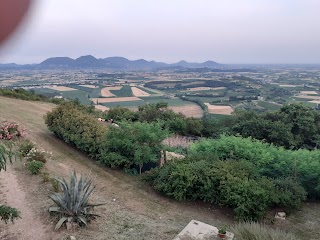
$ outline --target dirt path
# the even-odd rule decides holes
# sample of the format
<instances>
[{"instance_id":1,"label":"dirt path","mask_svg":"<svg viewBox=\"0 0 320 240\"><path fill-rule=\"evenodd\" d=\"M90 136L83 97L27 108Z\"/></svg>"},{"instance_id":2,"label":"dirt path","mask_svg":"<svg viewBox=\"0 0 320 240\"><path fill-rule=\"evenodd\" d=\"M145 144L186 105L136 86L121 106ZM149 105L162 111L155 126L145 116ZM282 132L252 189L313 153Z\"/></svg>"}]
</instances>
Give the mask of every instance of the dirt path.
<instances>
[{"instance_id":1,"label":"dirt path","mask_svg":"<svg viewBox=\"0 0 320 240\"><path fill-rule=\"evenodd\" d=\"M45 232L46 226L42 222L33 212L31 207L30 207L32 203L27 201L26 195L25 191L21 187L18 182L15 171L13 167L9 167L6 172L1 172L0 177L1 188L2 196L1 203L4 203L19 210L21 214L21 219L16 220L14 224L5 225L2 222L0 225L1 230L0 235L0 239L6 240L7 239L14 240L12 239L27 240L38 240L47 238L46 230Z\"/></svg>"}]
</instances>

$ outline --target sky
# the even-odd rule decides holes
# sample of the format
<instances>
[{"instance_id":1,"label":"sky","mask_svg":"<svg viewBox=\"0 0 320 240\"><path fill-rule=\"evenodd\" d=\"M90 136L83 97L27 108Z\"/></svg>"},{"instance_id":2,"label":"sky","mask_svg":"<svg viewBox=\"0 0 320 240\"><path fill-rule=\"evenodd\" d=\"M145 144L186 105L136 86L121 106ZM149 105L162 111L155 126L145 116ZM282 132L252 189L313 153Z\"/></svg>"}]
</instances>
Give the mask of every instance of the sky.
<instances>
[{"instance_id":1,"label":"sky","mask_svg":"<svg viewBox=\"0 0 320 240\"><path fill-rule=\"evenodd\" d=\"M18 32L13 35L0 50L0 62L33 63L38 63L50 57L65 56L76 58L83 55L92 55L98 58L102 58L114 56L122 56L132 60L140 58L171 63L183 60L194 62L200 62L211 60L221 63L257 63L304 63L309 64L320 63L320 0L163 0L159 1L153 0L35 0L31 10Z\"/></svg>"}]
</instances>

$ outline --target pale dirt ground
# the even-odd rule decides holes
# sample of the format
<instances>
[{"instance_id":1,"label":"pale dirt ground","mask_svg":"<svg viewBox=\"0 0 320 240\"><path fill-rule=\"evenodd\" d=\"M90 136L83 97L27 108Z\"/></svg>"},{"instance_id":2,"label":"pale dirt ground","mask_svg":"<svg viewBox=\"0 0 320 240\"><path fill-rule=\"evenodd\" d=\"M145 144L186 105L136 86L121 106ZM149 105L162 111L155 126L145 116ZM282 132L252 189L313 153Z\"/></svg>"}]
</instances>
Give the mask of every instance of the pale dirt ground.
<instances>
[{"instance_id":1,"label":"pale dirt ground","mask_svg":"<svg viewBox=\"0 0 320 240\"><path fill-rule=\"evenodd\" d=\"M110 109L108 107L101 105L94 105L96 109L103 111L107 111Z\"/></svg>"},{"instance_id":2,"label":"pale dirt ground","mask_svg":"<svg viewBox=\"0 0 320 240\"><path fill-rule=\"evenodd\" d=\"M313 103L320 104L320 100L311 100L313 101L309 101L307 102Z\"/></svg>"},{"instance_id":3,"label":"pale dirt ground","mask_svg":"<svg viewBox=\"0 0 320 240\"><path fill-rule=\"evenodd\" d=\"M136 87L131 87L132 92L134 96L139 97L150 96L150 94Z\"/></svg>"},{"instance_id":4,"label":"pale dirt ground","mask_svg":"<svg viewBox=\"0 0 320 240\"><path fill-rule=\"evenodd\" d=\"M200 106L196 105L186 105L182 106L169 106L168 108L173 110L173 111L177 113L181 113L186 116L188 117L201 118L203 115L203 111Z\"/></svg>"},{"instance_id":5,"label":"pale dirt ground","mask_svg":"<svg viewBox=\"0 0 320 240\"><path fill-rule=\"evenodd\" d=\"M315 91L300 91L301 94L304 95L315 94L319 94Z\"/></svg>"},{"instance_id":6,"label":"pale dirt ground","mask_svg":"<svg viewBox=\"0 0 320 240\"><path fill-rule=\"evenodd\" d=\"M59 91L71 91L78 90L73 88L62 86L48 86L47 88Z\"/></svg>"},{"instance_id":7,"label":"pale dirt ground","mask_svg":"<svg viewBox=\"0 0 320 240\"><path fill-rule=\"evenodd\" d=\"M97 88L97 86L91 85L79 85L81 86L89 88L94 88L92 89Z\"/></svg>"},{"instance_id":8,"label":"pale dirt ground","mask_svg":"<svg viewBox=\"0 0 320 240\"><path fill-rule=\"evenodd\" d=\"M218 87L214 88L206 87L198 87L194 88L190 88L184 91L198 91L213 90L221 90L226 88L224 87Z\"/></svg>"},{"instance_id":9,"label":"pale dirt ground","mask_svg":"<svg viewBox=\"0 0 320 240\"><path fill-rule=\"evenodd\" d=\"M136 97L115 97L113 98L90 98L91 101L96 102L97 102L97 99L99 103L113 102L117 102L132 101L137 101L142 100Z\"/></svg>"},{"instance_id":10,"label":"pale dirt ground","mask_svg":"<svg viewBox=\"0 0 320 240\"><path fill-rule=\"evenodd\" d=\"M28 138L37 143L38 147L54 152L52 160L46 163L46 170L52 176L67 177L73 169L80 173L90 176L96 185L96 189L92 197L92 203L104 202L108 204L95 209L102 217L92 222L88 227L71 232L64 230L55 231L54 226L57 220L48 214L47 209L52 203L48 196L52 190L50 184L42 182L41 176L31 176L21 162L16 162L9 168L7 173L0 172L0 200L7 199L11 201L17 201L22 214L21 223L16 222L17 226L0 224L0 240L36 240L41 234L46 233L40 240L64 240L70 235L76 236L78 240L103 240L107 239L132 240L171 240L193 219L216 226L220 226L224 224L232 224L232 214L230 210L199 202L178 202L159 194L139 180L139 177L133 177L119 171L100 166L91 159L58 139L46 129L42 116L55 105L45 103L24 101L0 97L0 118L17 121L23 126L27 128ZM288 216L287 220L271 224L269 219L265 222L273 228L280 228L297 234L304 240L318 240L320 233L320 212L319 203L306 203L301 210ZM269 215L271 220L275 213L271 211ZM36 233L31 238L29 234Z\"/></svg>"},{"instance_id":11,"label":"pale dirt ground","mask_svg":"<svg viewBox=\"0 0 320 240\"><path fill-rule=\"evenodd\" d=\"M294 97L306 99L316 100L320 100L320 96L316 96L304 95L298 95Z\"/></svg>"},{"instance_id":12,"label":"pale dirt ground","mask_svg":"<svg viewBox=\"0 0 320 240\"><path fill-rule=\"evenodd\" d=\"M114 97L115 95L109 91L112 90L119 90L123 87L121 86L116 86L114 87L108 87L101 89L101 96L106 97Z\"/></svg>"},{"instance_id":13,"label":"pale dirt ground","mask_svg":"<svg viewBox=\"0 0 320 240\"><path fill-rule=\"evenodd\" d=\"M229 115L233 112L233 108L230 106L214 105L209 104L211 103L206 103L204 104L208 106L208 109L209 113L218 114Z\"/></svg>"},{"instance_id":14,"label":"pale dirt ground","mask_svg":"<svg viewBox=\"0 0 320 240\"><path fill-rule=\"evenodd\" d=\"M298 85L292 85L286 84L282 84L278 86L283 87L298 87ZM276 82L275 84L277 84Z\"/></svg>"}]
</instances>

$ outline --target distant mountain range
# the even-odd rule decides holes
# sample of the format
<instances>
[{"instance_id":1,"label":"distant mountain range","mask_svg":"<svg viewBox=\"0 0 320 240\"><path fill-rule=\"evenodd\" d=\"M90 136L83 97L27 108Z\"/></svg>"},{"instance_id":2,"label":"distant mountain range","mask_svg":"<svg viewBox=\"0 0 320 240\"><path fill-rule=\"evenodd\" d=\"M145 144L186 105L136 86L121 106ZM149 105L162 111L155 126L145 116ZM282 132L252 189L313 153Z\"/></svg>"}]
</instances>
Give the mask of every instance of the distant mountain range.
<instances>
[{"instance_id":1,"label":"distant mountain range","mask_svg":"<svg viewBox=\"0 0 320 240\"><path fill-rule=\"evenodd\" d=\"M20 65L12 63L13 64L0 64L0 69L53 69L57 68L80 69L100 69L123 70L147 70L179 68L213 68L215 69L220 68L224 65L212 61L208 61L201 63L190 63L185 61L181 61L173 64L169 64L161 62L149 61L143 59L135 60L129 60L123 57L116 57L100 58L98 59L90 55L82 56L76 59L74 59L67 57L57 57L49 58L39 64L34 64Z\"/></svg>"}]
</instances>

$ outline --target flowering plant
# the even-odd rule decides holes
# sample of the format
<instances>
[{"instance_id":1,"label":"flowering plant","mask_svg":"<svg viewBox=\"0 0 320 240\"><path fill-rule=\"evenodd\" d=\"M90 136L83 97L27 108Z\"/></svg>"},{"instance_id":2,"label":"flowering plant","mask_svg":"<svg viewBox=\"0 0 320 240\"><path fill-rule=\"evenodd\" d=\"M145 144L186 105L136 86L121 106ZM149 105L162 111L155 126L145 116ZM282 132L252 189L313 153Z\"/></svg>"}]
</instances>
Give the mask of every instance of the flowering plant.
<instances>
[{"instance_id":1,"label":"flowering plant","mask_svg":"<svg viewBox=\"0 0 320 240\"><path fill-rule=\"evenodd\" d=\"M45 163L48 160L46 159L50 159L52 155L52 152L48 152L42 149L39 149L35 147L33 147L27 154L25 158L28 161L37 161Z\"/></svg>"},{"instance_id":2,"label":"flowering plant","mask_svg":"<svg viewBox=\"0 0 320 240\"><path fill-rule=\"evenodd\" d=\"M25 136L25 128L20 127L18 123L14 122L11 122L5 121L1 123L0 124L0 139L9 140L16 138L23 137Z\"/></svg>"}]
</instances>

